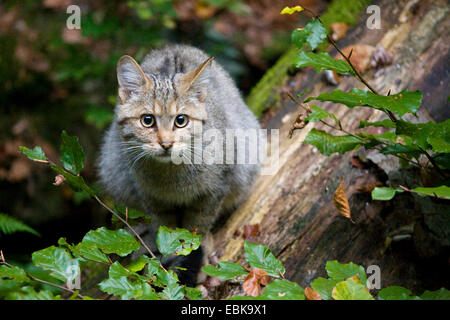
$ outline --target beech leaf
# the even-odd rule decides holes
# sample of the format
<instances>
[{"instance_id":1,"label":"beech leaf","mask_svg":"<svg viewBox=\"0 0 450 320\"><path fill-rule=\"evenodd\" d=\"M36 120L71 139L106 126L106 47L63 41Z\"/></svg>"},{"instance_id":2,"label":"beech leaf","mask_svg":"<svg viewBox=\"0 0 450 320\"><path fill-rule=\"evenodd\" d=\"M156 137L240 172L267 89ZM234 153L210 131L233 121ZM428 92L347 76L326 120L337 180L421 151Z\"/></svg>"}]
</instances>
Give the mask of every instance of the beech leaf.
<instances>
[{"instance_id":1,"label":"beech leaf","mask_svg":"<svg viewBox=\"0 0 450 320\"><path fill-rule=\"evenodd\" d=\"M339 213L348 219L353 222L348 201L343 185L343 178L341 177L339 186L335 192L334 197L334 203L336 208L338 209Z\"/></svg>"}]
</instances>

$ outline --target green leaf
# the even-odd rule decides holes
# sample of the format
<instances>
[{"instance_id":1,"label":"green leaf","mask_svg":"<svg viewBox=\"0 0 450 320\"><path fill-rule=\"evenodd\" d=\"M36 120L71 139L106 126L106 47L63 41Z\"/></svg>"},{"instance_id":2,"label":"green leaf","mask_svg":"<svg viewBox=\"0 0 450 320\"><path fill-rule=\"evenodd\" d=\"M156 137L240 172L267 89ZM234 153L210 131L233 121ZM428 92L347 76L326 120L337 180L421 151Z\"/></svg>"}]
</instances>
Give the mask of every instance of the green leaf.
<instances>
[{"instance_id":1,"label":"green leaf","mask_svg":"<svg viewBox=\"0 0 450 320\"><path fill-rule=\"evenodd\" d=\"M141 255L137 260L131 262L126 268L131 271L133 272L137 272L143 270L148 263L149 263L150 259L149 257L145 255Z\"/></svg>"},{"instance_id":2,"label":"green leaf","mask_svg":"<svg viewBox=\"0 0 450 320\"><path fill-rule=\"evenodd\" d=\"M82 243L90 247L95 247L99 249L103 252L107 254L113 253L123 257L140 248L140 244L136 240L129 232L123 229L115 230L109 230L102 226L101 228L94 230L89 231L84 237Z\"/></svg>"},{"instance_id":3,"label":"green leaf","mask_svg":"<svg viewBox=\"0 0 450 320\"><path fill-rule=\"evenodd\" d=\"M95 191L87 185L82 176L77 176L70 173L66 171L60 167L56 165L50 165L51 168L59 174L63 175L66 180L66 184L67 183L76 191L86 191L91 197L95 196Z\"/></svg>"},{"instance_id":4,"label":"green leaf","mask_svg":"<svg viewBox=\"0 0 450 320\"><path fill-rule=\"evenodd\" d=\"M354 72L351 67L347 63L342 60L336 60L332 58L329 54L325 52L319 53L307 52L301 51L297 57L295 61L296 67L299 68L307 66L312 66L318 72L325 70L334 70L341 74L346 74L348 73L354 75ZM309 101L314 99L309 98L305 102Z\"/></svg>"},{"instance_id":5,"label":"green leaf","mask_svg":"<svg viewBox=\"0 0 450 320\"><path fill-rule=\"evenodd\" d=\"M16 291L8 293L5 298L5 300L59 300L61 296L57 295L57 296L53 295L53 293L47 290L40 290L38 293L33 287L29 286L25 286Z\"/></svg>"},{"instance_id":6,"label":"green leaf","mask_svg":"<svg viewBox=\"0 0 450 320\"><path fill-rule=\"evenodd\" d=\"M150 216L142 212L132 208L128 208L128 215L126 215L126 213L127 207L124 206L114 205L114 208L116 212L120 214L122 218L124 218L128 217L127 221L130 225L134 226L140 223L150 224L151 220ZM111 221L116 224L122 224L119 219L115 216L114 215L111 217Z\"/></svg>"},{"instance_id":7,"label":"green leaf","mask_svg":"<svg viewBox=\"0 0 450 320\"><path fill-rule=\"evenodd\" d=\"M21 268L14 266L10 267L5 265L0 265L0 278L5 278L18 281L18 282L25 283L31 282L31 279L27 276L25 271Z\"/></svg>"},{"instance_id":8,"label":"green leaf","mask_svg":"<svg viewBox=\"0 0 450 320\"><path fill-rule=\"evenodd\" d=\"M401 189L396 189L388 187L376 187L371 191L372 200L381 200L386 201L391 200L398 191L400 193L404 191Z\"/></svg>"},{"instance_id":9,"label":"green leaf","mask_svg":"<svg viewBox=\"0 0 450 320\"><path fill-rule=\"evenodd\" d=\"M246 240L244 246L245 256L247 261L252 267L264 270L266 271L268 275L275 277L280 277L280 275L285 273L285 269L281 262L274 256L270 249L262 245L250 243Z\"/></svg>"},{"instance_id":10,"label":"green leaf","mask_svg":"<svg viewBox=\"0 0 450 320\"><path fill-rule=\"evenodd\" d=\"M23 154L24 154L30 159L37 162L47 162L47 158L46 158L45 154L40 146L36 146L34 149L30 149L26 147L22 146L19 146L19 148Z\"/></svg>"},{"instance_id":11,"label":"green leaf","mask_svg":"<svg viewBox=\"0 0 450 320\"><path fill-rule=\"evenodd\" d=\"M52 246L32 253L32 260L35 265L47 270L51 270L51 275L57 279L64 281L72 282L78 276L80 271L78 259L73 259L69 253L65 249Z\"/></svg>"},{"instance_id":12,"label":"green leaf","mask_svg":"<svg viewBox=\"0 0 450 320\"><path fill-rule=\"evenodd\" d=\"M124 267L117 261L110 266L109 271L109 277L111 278L115 278L117 279L123 277L132 278L135 280L139 280L144 281L148 280L147 278L136 273Z\"/></svg>"},{"instance_id":13,"label":"green leaf","mask_svg":"<svg viewBox=\"0 0 450 320\"><path fill-rule=\"evenodd\" d=\"M201 290L197 288L185 287L185 293L187 298L191 300L202 300L202 292Z\"/></svg>"},{"instance_id":14,"label":"green leaf","mask_svg":"<svg viewBox=\"0 0 450 320\"><path fill-rule=\"evenodd\" d=\"M158 300L158 295L150 285L146 282L147 278L129 270L123 267L119 262L116 262L110 266L109 273L109 278L99 283L100 290L112 295L119 296L124 300L134 299L141 300ZM128 277L133 278L133 281L129 281Z\"/></svg>"},{"instance_id":15,"label":"green leaf","mask_svg":"<svg viewBox=\"0 0 450 320\"><path fill-rule=\"evenodd\" d=\"M266 286L262 295L254 297L250 296L235 296L228 299L229 300L305 300L304 292L303 288L296 283L283 279L276 279Z\"/></svg>"},{"instance_id":16,"label":"green leaf","mask_svg":"<svg viewBox=\"0 0 450 320\"><path fill-rule=\"evenodd\" d=\"M148 274L153 277L152 278L154 285L161 287L176 283L179 281L177 274L172 270L168 270L167 272L163 269L161 268L160 261L154 258L150 258L148 262L147 268Z\"/></svg>"},{"instance_id":17,"label":"green leaf","mask_svg":"<svg viewBox=\"0 0 450 320\"><path fill-rule=\"evenodd\" d=\"M292 34L292 41L297 47L301 49L306 41L308 43L312 50L316 49L323 41L326 37L326 30L318 19L313 19L306 25L304 29L296 29Z\"/></svg>"},{"instance_id":18,"label":"green leaf","mask_svg":"<svg viewBox=\"0 0 450 320\"><path fill-rule=\"evenodd\" d=\"M184 298L184 288L176 283L171 283L173 284L170 284L159 294L162 299L167 300L180 300Z\"/></svg>"},{"instance_id":19,"label":"green leaf","mask_svg":"<svg viewBox=\"0 0 450 320\"><path fill-rule=\"evenodd\" d=\"M334 114L328 112L314 105L312 105L310 106L313 111L312 113L305 118L305 121L315 122L326 119L326 118L331 117L337 125L339 125L339 121Z\"/></svg>"},{"instance_id":20,"label":"green leaf","mask_svg":"<svg viewBox=\"0 0 450 320\"><path fill-rule=\"evenodd\" d=\"M424 150L431 149L435 152L441 152L446 153L450 152L450 119L440 123L429 122L425 123L415 123L399 120L396 124L397 126L396 133L410 136L415 144Z\"/></svg>"},{"instance_id":21,"label":"green leaf","mask_svg":"<svg viewBox=\"0 0 450 320\"><path fill-rule=\"evenodd\" d=\"M405 288L398 286L390 286L379 291L378 296L377 296L379 300L415 300L419 299L418 297L414 296L411 295L411 291Z\"/></svg>"},{"instance_id":22,"label":"green leaf","mask_svg":"<svg viewBox=\"0 0 450 320\"><path fill-rule=\"evenodd\" d=\"M74 255L79 257L83 259L86 259L109 264L109 261L107 257L100 249L95 246L91 244L87 244L82 242L74 246L69 247L71 251Z\"/></svg>"},{"instance_id":23,"label":"green leaf","mask_svg":"<svg viewBox=\"0 0 450 320\"><path fill-rule=\"evenodd\" d=\"M207 265L202 268L202 271L209 275L220 279L221 280L226 280L231 279L235 277L248 274L248 271L240 265L236 263L234 263L223 261L224 262L219 262L217 267L211 265Z\"/></svg>"},{"instance_id":24,"label":"green leaf","mask_svg":"<svg viewBox=\"0 0 450 320\"><path fill-rule=\"evenodd\" d=\"M58 245L65 248L69 249L75 257L80 259L80 261L92 260L94 261L101 262L109 264L109 261L106 255L102 252L96 247L91 244L81 243L76 245L72 245L68 244L65 238L60 238L58 241Z\"/></svg>"},{"instance_id":25,"label":"green leaf","mask_svg":"<svg viewBox=\"0 0 450 320\"><path fill-rule=\"evenodd\" d=\"M302 49L308 37L308 33L306 32L304 28L298 28L294 30L291 35L291 42L300 49Z\"/></svg>"},{"instance_id":26,"label":"green leaf","mask_svg":"<svg viewBox=\"0 0 450 320\"><path fill-rule=\"evenodd\" d=\"M387 131L380 134L374 134L358 133L357 135L365 139L370 141L365 144L365 148L368 149L380 144L385 144L389 147L381 149L383 154L392 153L395 149L396 153L404 153L419 152L419 150L413 143L411 137L404 135L398 135L393 132Z\"/></svg>"},{"instance_id":27,"label":"green leaf","mask_svg":"<svg viewBox=\"0 0 450 320\"><path fill-rule=\"evenodd\" d=\"M85 157L83 149L78 140L78 137L74 136L69 136L65 130L63 130L61 136L61 148L60 146L61 153L61 161L65 169L76 175L80 173L84 166Z\"/></svg>"},{"instance_id":28,"label":"green leaf","mask_svg":"<svg viewBox=\"0 0 450 320\"><path fill-rule=\"evenodd\" d=\"M441 169L450 169L450 153L437 153L439 154L434 154L432 157L437 164Z\"/></svg>"},{"instance_id":29,"label":"green leaf","mask_svg":"<svg viewBox=\"0 0 450 320\"><path fill-rule=\"evenodd\" d=\"M422 196L435 196L439 198L448 199L450 199L450 187L443 185L442 186L436 187L418 187L410 190L413 191L411 192L417 193Z\"/></svg>"},{"instance_id":30,"label":"green leaf","mask_svg":"<svg viewBox=\"0 0 450 320\"><path fill-rule=\"evenodd\" d=\"M356 280L352 278L340 282L336 284L335 288L333 289L332 296L334 300L375 300L366 289L365 287L359 279Z\"/></svg>"},{"instance_id":31,"label":"green leaf","mask_svg":"<svg viewBox=\"0 0 450 320\"><path fill-rule=\"evenodd\" d=\"M431 196L446 199L450 199L450 187L444 185L437 187L419 187L408 190L411 192L416 193L421 196ZM387 187L376 187L372 192L372 200L391 200L395 195L395 193L401 193L405 191L402 189L395 189Z\"/></svg>"},{"instance_id":32,"label":"green leaf","mask_svg":"<svg viewBox=\"0 0 450 320\"><path fill-rule=\"evenodd\" d=\"M354 150L360 147L364 142L357 138L350 135L334 136L323 131L312 128L309 132L304 141L314 146L324 155L328 156L336 152L342 154L348 151Z\"/></svg>"},{"instance_id":33,"label":"green leaf","mask_svg":"<svg viewBox=\"0 0 450 320\"><path fill-rule=\"evenodd\" d=\"M306 40L310 46L312 50L316 49L323 41L326 37L327 32L323 25L322 24L318 19L312 19L305 27L305 31L308 32L308 36Z\"/></svg>"},{"instance_id":34,"label":"green leaf","mask_svg":"<svg viewBox=\"0 0 450 320\"><path fill-rule=\"evenodd\" d=\"M98 284L101 290L111 295L120 296L122 300L128 300L132 299L143 300L158 300L159 298L157 294L151 286L147 283L139 281L131 282L124 276L117 278L109 278Z\"/></svg>"},{"instance_id":35,"label":"green leaf","mask_svg":"<svg viewBox=\"0 0 450 320\"><path fill-rule=\"evenodd\" d=\"M385 120L373 122L370 122L360 121L359 127L357 128L364 128L372 126L375 127L394 128L396 128L396 124L391 120L389 119L385 119Z\"/></svg>"},{"instance_id":36,"label":"green leaf","mask_svg":"<svg viewBox=\"0 0 450 320\"><path fill-rule=\"evenodd\" d=\"M27 232L35 235L40 237L40 234L36 231L30 227L18 220L10 216L3 213L0 213L0 232L1 232L5 234L12 234L18 232Z\"/></svg>"},{"instance_id":37,"label":"green leaf","mask_svg":"<svg viewBox=\"0 0 450 320\"><path fill-rule=\"evenodd\" d=\"M316 97L311 97L305 100L305 102L314 100L325 101L330 101L343 104L350 108L361 106L373 107L374 108L383 111L388 110L399 115L400 117L407 113L416 113L421 104L422 98L422 94L419 90L413 92L406 90L394 95L386 96L378 95L371 92L355 88L348 92L344 92L340 90L335 90L330 93L323 93Z\"/></svg>"},{"instance_id":38,"label":"green leaf","mask_svg":"<svg viewBox=\"0 0 450 320\"><path fill-rule=\"evenodd\" d=\"M303 288L299 285L297 283L282 279L276 279L266 286L263 293L260 297L266 300L305 300L304 292Z\"/></svg>"},{"instance_id":39,"label":"green leaf","mask_svg":"<svg viewBox=\"0 0 450 320\"><path fill-rule=\"evenodd\" d=\"M426 300L450 300L450 291L444 288L441 288L441 289L434 291L425 291L420 297L421 299Z\"/></svg>"},{"instance_id":40,"label":"green leaf","mask_svg":"<svg viewBox=\"0 0 450 320\"><path fill-rule=\"evenodd\" d=\"M342 264L335 260L331 261L327 261L326 266L327 273L329 277L333 280L338 281L342 281L346 279L354 276L358 276L361 281L365 284L367 279L365 271L363 267L355 264L351 262L347 264Z\"/></svg>"},{"instance_id":41,"label":"green leaf","mask_svg":"<svg viewBox=\"0 0 450 320\"><path fill-rule=\"evenodd\" d=\"M170 255L188 255L194 250L198 249L201 243L201 236L192 233L185 229L177 228L174 230L165 226L160 226L156 237L156 241L158 246L159 252L165 256Z\"/></svg>"},{"instance_id":42,"label":"green leaf","mask_svg":"<svg viewBox=\"0 0 450 320\"><path fill-rule=\"evenodd\" d=\"M332 291L333 289L339 281L331 279L326 279L322 277L318 277L310 285L312 289L319 293L323 300L331 300L332 298Z\"/></svg>"}]
</instances>

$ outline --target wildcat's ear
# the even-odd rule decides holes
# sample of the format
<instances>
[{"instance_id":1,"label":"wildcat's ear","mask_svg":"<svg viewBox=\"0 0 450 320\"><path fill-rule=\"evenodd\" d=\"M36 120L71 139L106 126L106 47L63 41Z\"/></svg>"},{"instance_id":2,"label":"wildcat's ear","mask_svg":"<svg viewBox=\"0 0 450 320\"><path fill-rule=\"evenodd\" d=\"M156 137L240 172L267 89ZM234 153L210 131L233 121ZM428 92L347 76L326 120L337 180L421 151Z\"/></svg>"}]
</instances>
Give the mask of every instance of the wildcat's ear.
<instances>
[{"instance_id":1,"label":"wildcat's ear","mask_svg":"<svg viewBox=\"0 0 450 320\"><path fill-rule=\"evenodd\" d=\"M150 89L152 87L153 83L144 73L139 65L131 56L125 55L120 58L117 65L117 75L119 86L119 97L123 104L131 95L131 94L139 92L142 88L146 89Z\"/></svg>"},{"instance_id":2,"label":"wildcat's ear","mask_svg":"<svg viewBox=\"0 0 450 320\"><path fill-rule=\"evenodd\" d=\"M204 62L196 69L190 72L181 75L178 79L178 87L181 94L185 94L190 88L201 89L196 91L201 94L199 98L202 102L206 97L206 83L208 80L208 76L204 72L206 68L211 62L214 59L211 57Z\"/></svg>"}]
</instances>

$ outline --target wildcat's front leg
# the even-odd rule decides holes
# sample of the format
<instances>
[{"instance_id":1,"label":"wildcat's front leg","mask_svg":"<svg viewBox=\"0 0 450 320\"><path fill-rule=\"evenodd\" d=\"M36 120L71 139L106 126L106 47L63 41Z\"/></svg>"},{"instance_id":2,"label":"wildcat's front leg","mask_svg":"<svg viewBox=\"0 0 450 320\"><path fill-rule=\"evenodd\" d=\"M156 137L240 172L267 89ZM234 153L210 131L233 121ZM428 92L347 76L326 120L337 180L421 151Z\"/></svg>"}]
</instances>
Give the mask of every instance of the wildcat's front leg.
<instances>
[{"instance_id":1,"label":"wildcat's front leg","mask_svg":"<svg viewBox=\"0 0 450 320\"><path fill-rule=\"evenodd\" d=\"M177 271L181 282L187 285L194 285L204 282L206 275L201 272L201 267L210 263L210 259L215 249L213 236L211 232L221 212L223 203L223 197L213 197L209 196L199 200L193 206L186 209L182 219L182 224L183 228L196 232L202 236L202 243L199 249L193 251L187 256L178 256L170 261L167 265L182 267L188 269L185 271Z\"/></svg>"}]
</instances>

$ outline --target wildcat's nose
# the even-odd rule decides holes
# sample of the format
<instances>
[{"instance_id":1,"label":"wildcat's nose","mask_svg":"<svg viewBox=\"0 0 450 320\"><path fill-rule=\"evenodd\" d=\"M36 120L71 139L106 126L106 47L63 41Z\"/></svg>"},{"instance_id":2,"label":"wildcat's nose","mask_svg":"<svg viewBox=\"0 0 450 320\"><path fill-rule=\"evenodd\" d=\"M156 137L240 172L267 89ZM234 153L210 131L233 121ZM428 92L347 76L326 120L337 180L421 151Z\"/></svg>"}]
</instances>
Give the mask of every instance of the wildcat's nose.
<instances>
[{"instance_id":1,"label":"wildcat's nose","mask_svg":"<svg viewBox=\"0 0 450 320\"><path fill-rule=\"evenodd\" d=\"M174 142L168 141L164 141L159 144L166 150L170 149L172 147L173 143Z\"/></svg>"}]
</instances>

